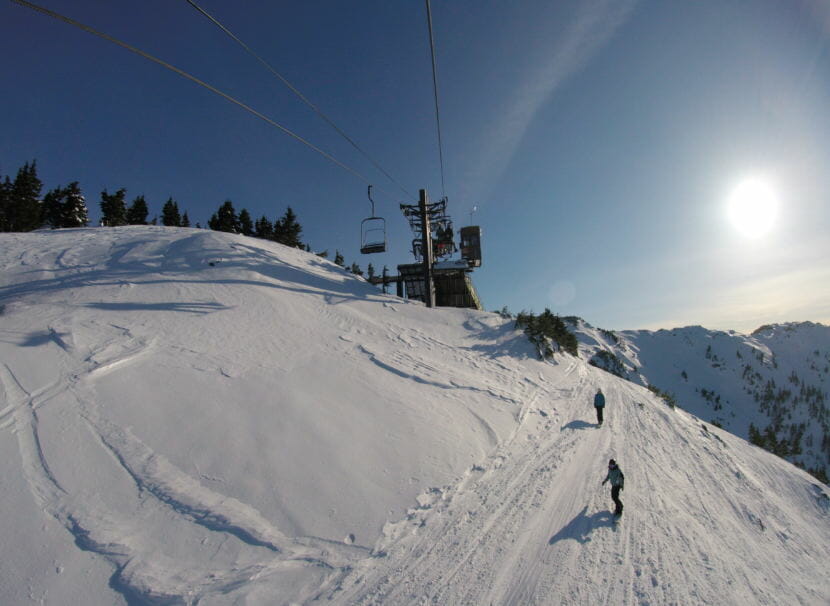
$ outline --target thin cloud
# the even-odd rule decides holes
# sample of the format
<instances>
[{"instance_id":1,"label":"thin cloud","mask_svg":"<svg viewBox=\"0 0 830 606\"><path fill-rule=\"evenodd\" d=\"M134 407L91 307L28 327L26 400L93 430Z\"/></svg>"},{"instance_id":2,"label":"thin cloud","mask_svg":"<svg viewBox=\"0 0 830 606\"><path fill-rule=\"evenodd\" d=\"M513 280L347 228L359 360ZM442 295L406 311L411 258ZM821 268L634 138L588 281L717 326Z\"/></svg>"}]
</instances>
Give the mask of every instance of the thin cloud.
<instances>
[{"instance_id":1,"label":"thin cloud","mask_svg":"<svg viewBox=\"0 0 830 606\"><path fill-rule=\"evenodd\" d=\"M541 61L526 71L521 82L507 101L507 106L499 113L500 117L487 132L487 140L478 148L484 150L475 165L474 174L463 180L467 183L480 183L485 191L477 192L479 196L493 187L508 166L534 117L543 105L569 77L583 69L596 54L606 45L617 31L627 20L638 0L593 0L580 3L573 21L566 28L563 35L551 40L551 46L540 50L534 56L550 57L549 61Z\"/></svg>"}]
</instances>

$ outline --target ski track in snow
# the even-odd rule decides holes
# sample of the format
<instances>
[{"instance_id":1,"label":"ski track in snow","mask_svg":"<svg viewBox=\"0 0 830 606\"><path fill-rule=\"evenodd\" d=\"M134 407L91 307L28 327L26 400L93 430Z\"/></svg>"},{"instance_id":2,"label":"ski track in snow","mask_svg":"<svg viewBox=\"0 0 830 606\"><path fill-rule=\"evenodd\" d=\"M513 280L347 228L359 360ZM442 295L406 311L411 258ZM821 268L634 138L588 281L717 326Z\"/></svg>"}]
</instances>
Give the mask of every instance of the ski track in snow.
<instances>
[{"instance_id":1,"label":"ski track in snow","mask_svg":"<svg viewBox=\"0 0 830 606\"><path fill-rule=\"evenodd\" d=\"M154 452L127 429L121 428L104 418L95 407L91 388L95 381L151 353L153 344L134 337L127 328L109 325L113 333L91 349L81 363L72 368L74 349L52 328L49 340L58 348L66 368L55 382L30 394L20 384L7 366L0 367L0 380L11 404L0 415L14 422L26 475L38 504L68 530L80 547L108 559L116 570L112 585L126 597L146 603L196 603L227 595L247 585L265 581L287 567L310 566L320 570L318 587L308 591L308 599L337 587L358 563L373 565L379 558L369 556L364 548L307 537L287 537L247 505L205 487ZM148 551L133 544L130 538L142 532L138 521L79 501L62 488L52 472L39 443L37 409L67 389L77 403L77 412L134 483L138 499L148 493L182 517L215 532L228 533L261 553L253 563L233 570L210 569L193 562L175 562L154 550ZM415 333L410 342L412 348L425 350L425 355L396 353L388 364L362 345L357 348L377 365L404 378L445 390L467 390L517 406L518 425L490 462L496 468L510 458L509 446L517 439L542 390L535 382L517 381L516 369L472 355L464 356L451 379L427 359L434 348L451 349L447 345ZM446 493L436 490L422 498L417 512L402 522L388 524L385 530L391 543L417 519L419 524L431 510L442 511L452 499L448 488ZM463 384L460 368L471 366L470 381L484 363L490 371L486 385ZM484 467L477 467L468 474L455 490L462 492L482 479ZM497 434L471 406L466 408L487 434L492 445L498 445ZM515 394L498 386L518 384ZM477 549L473 544L466 557L472 557ZM452 578L460 574L461 566L455 566ZM504 507L499 507L495 516L502 515ZM440 494L439 502L430 502Z\"/></svg>"},{"instance_id":2,"label":"ski track in snow","mask_svg":"<svg viewBox=\"0 0 830 606\"><path fill-rule=\"evenodd\" d=\"M37 504L66 528L81 548L105 557L117 569L111 585L127 598L150 604L197 603L212 596L222 596L259 578L266 578L283 570L311 567L317 569L321 585L326 586L328 577L341 576L353 563L367 554L366 548L312 537L287 537L265 519L252 507L207 488L157 454L130 432L103 418L92 404L90 385L97 379L150 353L153 346L133 337L127 329L114 326L119 335L104 342L85 359L79 368L65 372L49 385L29 394L6 364L0 364L0 390L9 404L0 413L0 427L13 426L17 438L25 475ZM256 551L263 551L253 564L228 570L207 568L196 562L177 562L161 554L162 544L149 551L143 551L131 544L130 538L142 533L137 521L79 500L63 488L51 470L40 441L37 408L68 389L77 401L77 412L135 483L137 498L149 494L184 518L211 531L232 535ZM51 340L64 354L72 351L60 338Z\"/></svg>"},{"instance_id":3,"label":"ski track in snow","mask_svg":"<svg viewBox=\"0 0 830 606\"><path fill-rule=\"evenodd\" d=\"M574 360L555 389L558 409L566 408L570 416L557 425L549 416L535 415L540 399L549 395L540 391L524 412L517 430L483 465L475 466L457 486L431 490L403 521L388 524L372 558L360 564L327 596L333 603L347 605L413 604L493 605L560 604L632 604L655 603L735 603L776 604L768 587L789 583L786 569L777 579L743 578L729 560L717 556L716 512L693 519L683 512L684 505L661 497L659 471L674 468L666 461L677 452L635 452L625 443L615 442L613 436L666 431L688 442L699 431L694 448L702 453L690 464L701 464L704 458L715 457L717 464L736 468L725 442L698 421L679 422L674 411L641 405L642 393L625 383L608 381ZM618 524L613 520L609 486L600 486L609 456L624 462L628 488L621 495L627 511ZM705 513L721 499L723 506L738 507L720 498L715 481L690 491L688 500ZM593 422L592 391L600 381L609 403L605 427L597 429ZM761 532L759 519L781 520L781 513L768 508L756 514L737 508L736 517ZM822 604L827 594L818 587L800 589L796 603ZM649 529L666 525L658 516L676 511L679 523L668 534L655 536ZM684 580L676 585L662 577L665 570L672 570ZM581 472L589 460L595 460L596 476ZM741 553L741 545L732 546L744 558L751 561L755 554ZM747 474L736 473L736 481L752 483ZM650 499L657 499L657 509L643 506ZM731 594L720 593L724 586L732 587ZM686 524L702 532L687 532ZM796 569L789 578L798 578Z\"/></svg>"},{"instance_id":4,"label":"ski track in snow","mask_svg":"<svg viewBox=\"0 0 830 606\"><path fill-rule=\"evenodd\" d=\"M361 344L358 349L363 353L376 365L403 378L447 390L465 390L482 393L497 398L514 405L521 405L522 400L512 394L497 386L498 381L494 379L493 384L480 386L462 383L462 381L445 377L446 373L420 358L406 353L395 352L389 361L382 360L379 354L374 353Z\"/></svg>"},{"instance_id":5,"label":"ski track in snow","mask_svg":"<svg viewBox=\"0 0 830 606\"><path fill-rule=\"evenodd\" d=\"M529 419L543 394L538 390L535 397L528 401L516 430L483 466L478 466L456 487L434 492L434 502L410 512L408 518L384 529L385 538L376 549L386 556L383 560L371 560L366 570L359 566L331 597L337 604L407 604L412 603L483 604L505 588L503 579L513 578L521 571L520 578L538 576L522 561L511 561L517 542L527 542L533 539L526 531L528 517L539 517L544 511L543 503L551 500L560 507L561 516L570 513L554 495L544 496L571 457L591 452L597 447L588 440L580 442L577 430L566 430L553 441L540 440ZM574 401L584 400L587 387L584 372L572 373L578 366L574 362L566 373L573 383L567 387L559 385L557 389L569 391ZM551 422L539 414L545 432L556 431ZM507 596L492 603L527 603L521 598L514 602ZM571 492L570 506L574 504L575 493ZM529 450L525 441L531 441L533 446Z\"/></svg>"}]
</instances>

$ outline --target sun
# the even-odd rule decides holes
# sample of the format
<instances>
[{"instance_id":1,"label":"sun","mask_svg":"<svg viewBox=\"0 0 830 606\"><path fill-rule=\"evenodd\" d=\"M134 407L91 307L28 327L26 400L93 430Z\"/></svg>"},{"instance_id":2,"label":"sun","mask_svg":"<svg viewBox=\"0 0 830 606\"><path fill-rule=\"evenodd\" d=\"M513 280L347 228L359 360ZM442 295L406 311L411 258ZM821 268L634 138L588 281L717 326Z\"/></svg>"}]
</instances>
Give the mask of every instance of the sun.
<instances>
[{"instance_id":1,"label":"sun","mask_svg":"<svg viewBox=\"0 0 830 606\"><path fill-rule=\"evenodd\" d=\"M778 210L778 201L775 191L767 181L761 178L753 177L740 182L730 196L728 202L728 216L733 225L744 235L751 238L758 238L770 232L776 221Z\"/></svg>"}]
</instances>

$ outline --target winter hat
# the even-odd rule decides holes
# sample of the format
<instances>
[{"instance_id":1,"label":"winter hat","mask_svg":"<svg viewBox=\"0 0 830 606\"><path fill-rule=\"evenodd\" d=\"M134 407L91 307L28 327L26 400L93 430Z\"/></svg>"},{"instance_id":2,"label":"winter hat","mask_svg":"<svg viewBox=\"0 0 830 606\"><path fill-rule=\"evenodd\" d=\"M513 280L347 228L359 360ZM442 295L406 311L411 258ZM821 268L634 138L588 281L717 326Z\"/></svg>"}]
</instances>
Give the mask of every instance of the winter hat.
<instances>
[{"instance_id":1,"label":"winter hat","mask_svg":"<svg viewBox=\"0 0 830 606\"><path fill-rule=\"evenodd\" d=\"M614 459L610 459L609 462L609 467L612 467L616 465L616 463Z\"/></svg>"}]
</instances>

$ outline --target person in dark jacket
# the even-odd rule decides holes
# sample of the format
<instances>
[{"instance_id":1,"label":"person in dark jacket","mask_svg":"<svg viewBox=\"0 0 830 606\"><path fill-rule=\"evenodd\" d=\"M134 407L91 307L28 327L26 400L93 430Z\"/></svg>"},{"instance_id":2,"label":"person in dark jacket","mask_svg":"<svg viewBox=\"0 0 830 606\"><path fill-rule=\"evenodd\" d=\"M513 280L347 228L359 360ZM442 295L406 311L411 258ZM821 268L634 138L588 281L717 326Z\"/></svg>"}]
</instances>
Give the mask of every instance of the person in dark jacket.
<instances>
[{"instance_id":1,"label":"person in dark jacket","mask_svg":"<svg viewBox=\"0 0 830 606\"><path fill-rule=\"evenodd\" d=\"M603 422L603 412L605 405L605 398L600 388L595 395L594 400L594 406L596 410L597 418L597 422L598 426L601 426Z\"/></svg>"},{"instance_id":2,"label":"person in dark jacket","mask_svg":"<svg viewBox=\"0 0 830 606\"><path fill-rule=\"evenodd\" d=\"M623 504L619 498L619 493L624 487L624 475L623 473L616 463L614 459L610 459L609 463L608 472L601 485L603 485L610 480L612 489L611 490L611 496L615 506L614 516L619 516L623 513Z\"/></svg>"}]
</instances>

